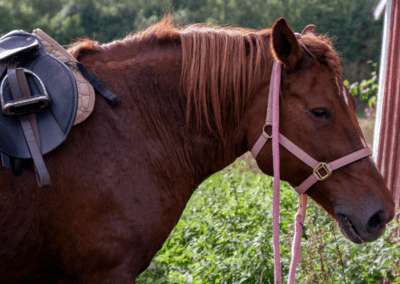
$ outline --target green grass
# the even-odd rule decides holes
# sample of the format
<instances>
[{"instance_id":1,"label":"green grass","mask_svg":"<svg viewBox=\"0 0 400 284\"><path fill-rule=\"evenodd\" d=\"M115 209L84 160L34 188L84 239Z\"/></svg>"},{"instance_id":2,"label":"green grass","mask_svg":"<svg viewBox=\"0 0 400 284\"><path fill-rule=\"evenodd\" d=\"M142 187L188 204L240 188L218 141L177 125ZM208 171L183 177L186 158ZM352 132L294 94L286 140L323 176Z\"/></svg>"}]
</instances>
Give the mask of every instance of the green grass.
<instances>
[{"instance_id":1,"label":"green grass","mask_svg":"<svg viewBox=\"0 0 400 284\"><path fill-rule=\"evenodd\" d=\"M272 220L272 177L247 171L246 163L242 161L214 175L204 182L192 196L178 224L147 270L138 277L137 284L154 283L250 283L273 283ZM400 250L395 244L399 242L392 235L394 223L384 237L370 245L353 245L338 232L335 224L327 214L314 203L310 201L306 222L306 232L310 238L307 242L303 239L301 252L303 261L298 267L296 283L373 283L387 276L390 271L395 271L391 281L398 281L399 271L394 260L400 259ZM297 192L285 183L281 183L281 211L280 216L282 272L285 283L289 267L291 242L294 230L293 222L298 200ZM391 237L394 243L388 242Z\"/></svg>"}]
</instances>

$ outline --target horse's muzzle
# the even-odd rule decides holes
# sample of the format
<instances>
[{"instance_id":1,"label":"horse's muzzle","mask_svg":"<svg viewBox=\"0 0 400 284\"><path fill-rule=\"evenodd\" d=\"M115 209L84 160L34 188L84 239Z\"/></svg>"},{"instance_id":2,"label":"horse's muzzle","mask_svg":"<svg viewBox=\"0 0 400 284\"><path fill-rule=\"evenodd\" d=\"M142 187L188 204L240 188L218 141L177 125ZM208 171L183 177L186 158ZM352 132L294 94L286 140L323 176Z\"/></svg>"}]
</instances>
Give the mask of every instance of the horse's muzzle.
<instances>
[{"instance_id":1,"label":"horse's muzzle","mask_svg":"<svg viewBox=\"0 0 400 284\"><path fill-rule=\"evenodd\" d=\"M359 244L365 242L371 242L376 240L384 233L386 225L389 222L393 219L393 216L387 216L384 210L383 206L375 206L371 214L366 214L369 210L360 210L356 212L352 210L345 212L348 210L335 210L336 215L339 225L341 232L350 240L355 243Z\"/></svg>"}]
</instances>

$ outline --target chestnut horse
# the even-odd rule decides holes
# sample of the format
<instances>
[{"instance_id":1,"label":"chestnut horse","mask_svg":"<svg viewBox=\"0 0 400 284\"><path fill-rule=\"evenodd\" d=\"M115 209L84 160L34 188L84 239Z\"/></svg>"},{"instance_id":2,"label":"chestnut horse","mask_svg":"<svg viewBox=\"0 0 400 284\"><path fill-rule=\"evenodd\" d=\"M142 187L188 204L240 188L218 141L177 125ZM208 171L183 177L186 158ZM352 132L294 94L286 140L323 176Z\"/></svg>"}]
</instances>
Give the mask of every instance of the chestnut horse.
<instances>
[{"instance_id":1,"label":"chestnut horse","mask_svg":"<svg viewBox=\"0 0 400 284\"><path fill-rule=\"evenodd\" d=\"M65 143L44 157L52 179L50 189L37 188L34 172L26 172L19 178L8 169L0 168L0 283L134 283L138 274L145 270L178 221L190 197L201 182L251 149L263 130L266 113L272 63L274 59L282 62L280 132L318 161L330 162L364 147L365 143L355 115L356 102L342 83L340 61L327 39L316 34L315 29L309 26L298 40L284 19L277 20L272 29L254 30L193 25L178 28L167 18L143 31L106 45L88 40L77 42L68 50L89 70L96 73L110 90L119 96L121 102L113 108L100 98L88 120L74 128ZM317 182L306 193L338 221L345 235L353 242L373 241L381 235L394 214L394 202L371 158L366 157L337 170L327 180ZM281 147L281 178L296 187L312 173L312 169ZM271 143L267 143L257 157L258 166L265 174L272 175L272 158Z\"/></svg>"}]
</instances>

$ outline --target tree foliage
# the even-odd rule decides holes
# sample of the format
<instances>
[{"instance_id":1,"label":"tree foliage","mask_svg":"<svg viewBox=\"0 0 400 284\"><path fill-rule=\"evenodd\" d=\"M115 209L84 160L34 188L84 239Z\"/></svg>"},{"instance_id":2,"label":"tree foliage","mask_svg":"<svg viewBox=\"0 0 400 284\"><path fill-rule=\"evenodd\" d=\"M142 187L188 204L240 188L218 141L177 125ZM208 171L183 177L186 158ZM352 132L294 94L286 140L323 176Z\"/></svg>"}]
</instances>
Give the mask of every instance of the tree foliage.
<instances>
[{"instance_id":1,"label":"tree foliage","mask_svg":"<svg viewBox=\"0 0 400 284\"><path fill-rule=\"evenodd\" d=\"M181 24L205 22L221 25L234 25L257 29L270 27L278 17L284 17L295 31L300 32L308 24L315 24L319 33L326 33L336 39L336 48L343 61L343 67L344 78L352 82L361 80L371 73L371 66L366 63L370 60L379 63L382 21L373 21L372 12L376 1L368 0L274 0L265 1L255 0L107 0L0 0L0 34L16 29L31 31L35 28L41 28L62 44L70 44L74 39L88 36L101 42L108 42L125 36L130 33L140 30L148 26L167 12L173 10L174 19Z\"/></svg>"}]
</instances>

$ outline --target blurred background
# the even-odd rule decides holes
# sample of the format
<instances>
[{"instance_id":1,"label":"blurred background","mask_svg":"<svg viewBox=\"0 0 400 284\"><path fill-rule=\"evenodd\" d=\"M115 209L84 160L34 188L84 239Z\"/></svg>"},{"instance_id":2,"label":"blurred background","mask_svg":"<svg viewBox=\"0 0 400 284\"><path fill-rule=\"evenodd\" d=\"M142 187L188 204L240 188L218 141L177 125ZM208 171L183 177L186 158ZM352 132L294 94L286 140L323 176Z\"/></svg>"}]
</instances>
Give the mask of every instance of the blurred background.
<instances>
[{"instance_id":1,"label":"blurred background","mask_svg":"<svg viewBox=\"0 0 400 284\"><path fill-rule=\"evenodd\" d=\"M369 77L374 68L370 62L379 62L382 33L382 16L378 21L374 20L372 13L377 1L364 0L210 0L59 0L0 0L0 35L15 29L22 29L29 32L36 28L40 28L60 43L66 45L71 43L77 38L88 36L102 43L109 42L140 30L150 25L168 11L173 11L173 18L182 25L193 23L206 22L219 25L224 24L234 25L256 29L270 27L278 17L284 17L294 31L299 32L308 24L316 24L318 33L327 34L336 39L335 46L343 62L343 70L344 78L351 82L358 82Z\"/></svg>"}]
</instances>

